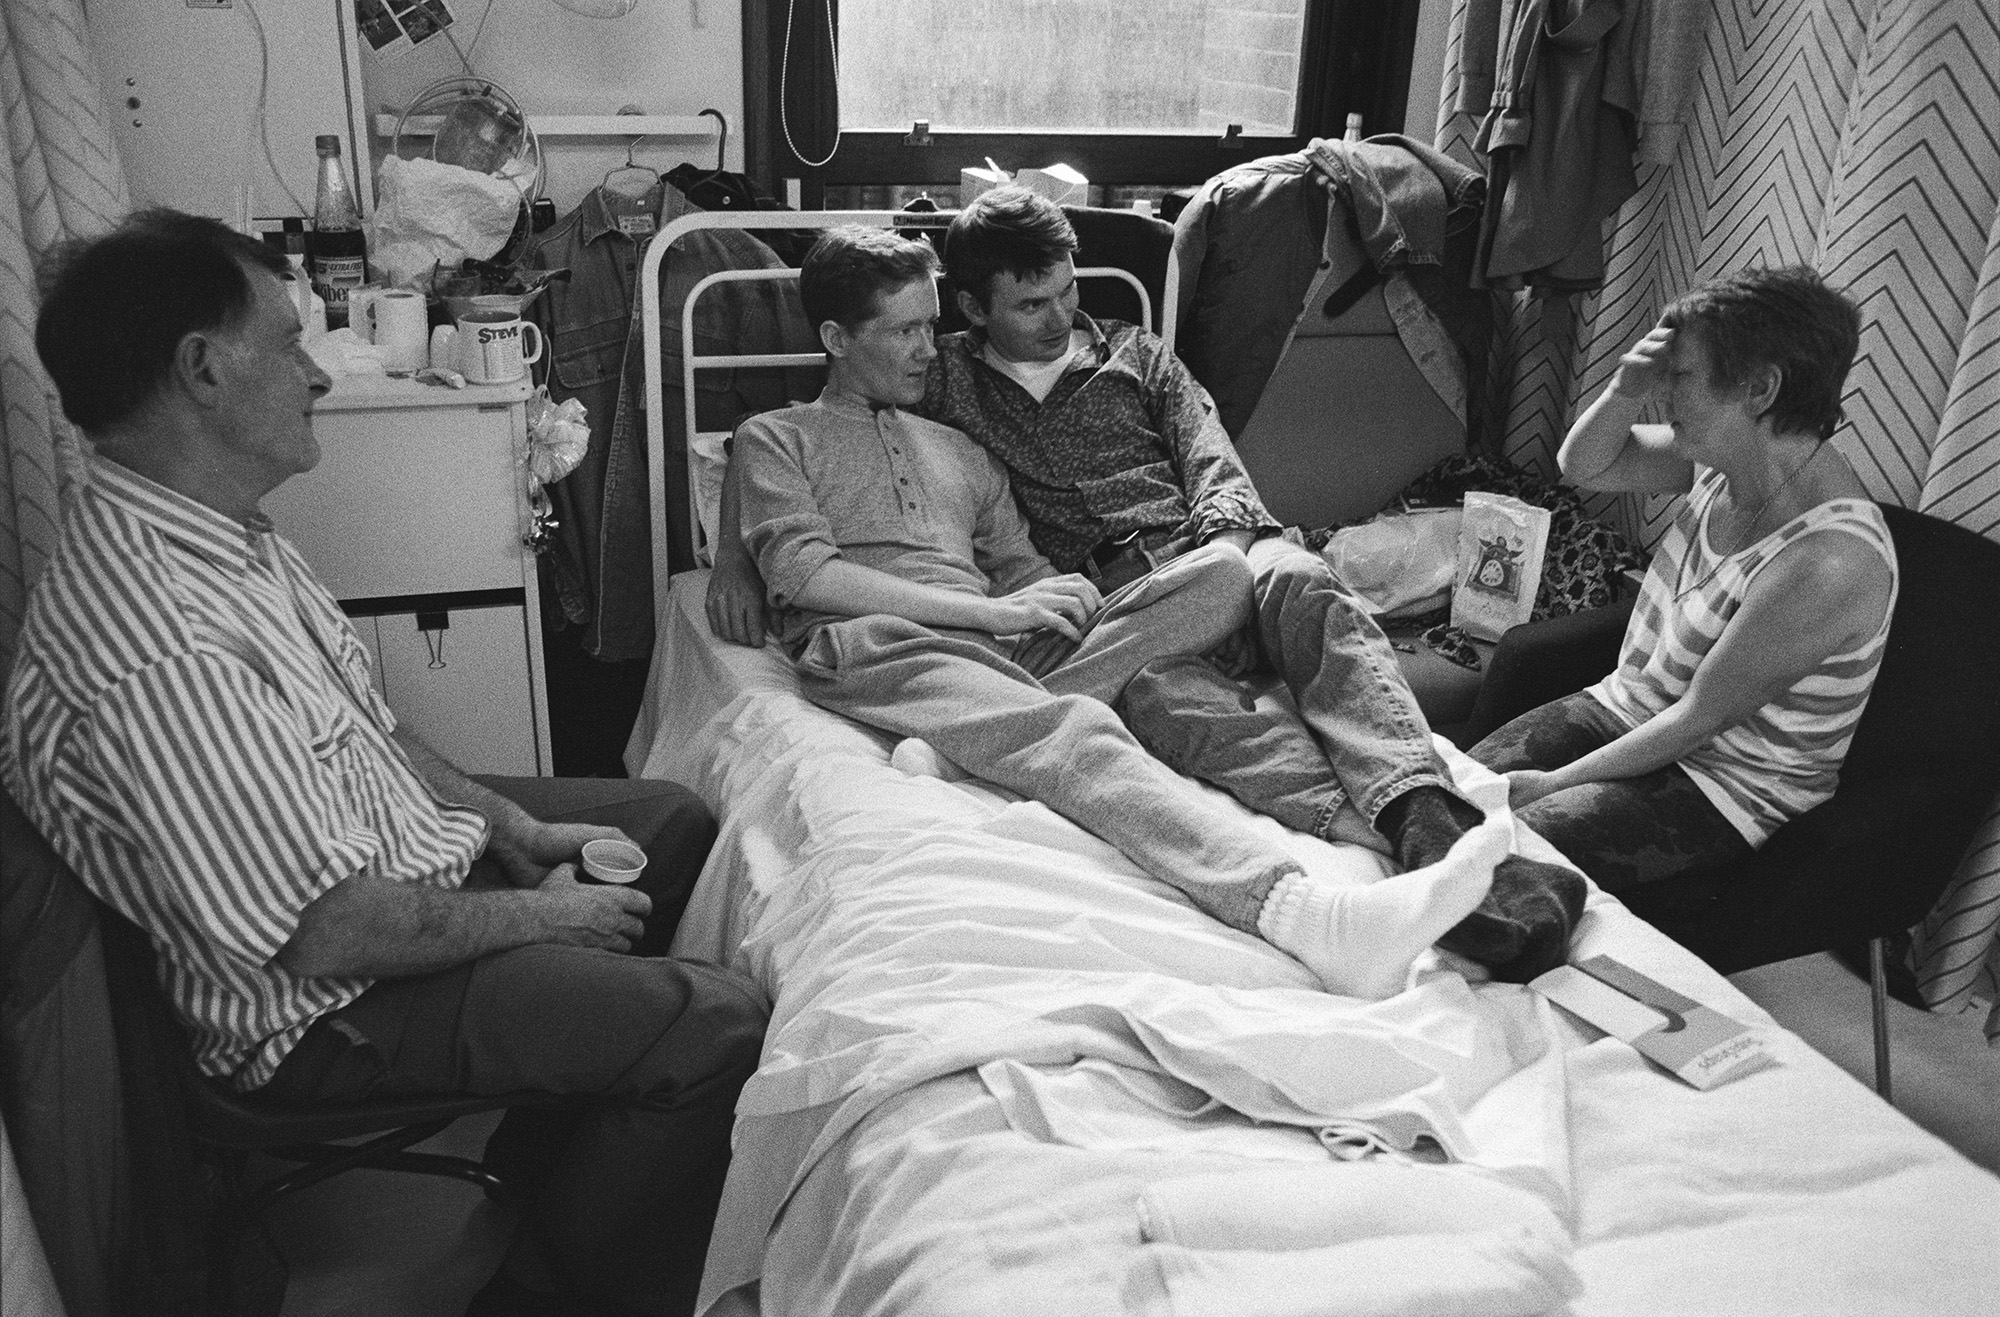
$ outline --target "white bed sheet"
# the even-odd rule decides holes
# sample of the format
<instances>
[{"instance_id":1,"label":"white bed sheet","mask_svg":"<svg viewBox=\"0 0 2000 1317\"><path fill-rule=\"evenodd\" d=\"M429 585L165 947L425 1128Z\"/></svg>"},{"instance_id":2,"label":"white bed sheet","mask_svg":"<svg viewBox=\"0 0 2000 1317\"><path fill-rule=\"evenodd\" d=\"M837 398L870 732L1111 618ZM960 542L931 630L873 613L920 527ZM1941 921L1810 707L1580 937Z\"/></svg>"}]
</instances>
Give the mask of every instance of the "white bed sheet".
<instances>
[{"instance_id":1,"label":"white bed sheet","mask_svg":"<svg viewBox=\"0 0 2000 1317\"><path fill-rule=\"evenodd\" d=\"M1254 1278L1261 1310L1633 1313L1973 1313L2000 1310L2000 1184L1906 1120L1767 1017L1718 975L1603 895L1592 897L1577 952L1604 952L1765 1030L1781 1066L1700 1094L1511 985L1472 986L1440 966L1392 1002L1362 1005L1313 991L1304 970L1263 943L1209 921L1102 843L1044 808L982 785L909 778L887 766L889 739L806 704L781 655L715 643L701 615L703 573L678 576L661 604L654 671L627 765L695 788L722 817L723 831L675 945L680 953L736 965L760 979L776 1004L764 1065L739 1104L738 1149L703 1288L705 1306L778 1313L1223 1312ZM1240 1181L1247 1220L1275 1175L1329 1176L1386 1221L1394 1205L1381 1161L1340 1162L1328 1150L1343 1135L1395 1146L1429 1133L1461 1156L1453 1165L1401 1168L1439 1181L1437 1240L1405 1220L1395 1238L1273 1256L1189 1251L1141 1226L1140 1194L1197 1175ZM1247 814L1319 866L1371 864ZM1474 1195L1492 1226L1472 1233L1445 1209Z\"/></svg>"}]
</instances>

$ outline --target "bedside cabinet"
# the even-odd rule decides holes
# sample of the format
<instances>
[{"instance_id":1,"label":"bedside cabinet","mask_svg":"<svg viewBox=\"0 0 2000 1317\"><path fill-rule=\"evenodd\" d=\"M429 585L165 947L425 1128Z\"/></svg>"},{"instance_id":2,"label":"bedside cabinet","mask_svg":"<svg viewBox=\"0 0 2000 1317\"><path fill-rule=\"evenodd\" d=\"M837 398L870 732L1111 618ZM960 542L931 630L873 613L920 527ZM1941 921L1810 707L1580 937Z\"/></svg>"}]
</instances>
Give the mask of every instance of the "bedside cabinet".
<instances>
[{"instance_id":1,"label":"bedside cabinet","mask_svg":"<svg viewBox=\"0 0 2000 1317\"><path fill-rule=\"evenodd\" d=\"M536 562L522 542L529 526L524 470L526 381L456 390L379 377L346 377L315 405L313 427L322 455L316 469L288 481L263 502L279 531L296 544L349 617L371 652L377 687L400 721L468 774L547 775L551 766Z\"/></svg>"}]
</instances>

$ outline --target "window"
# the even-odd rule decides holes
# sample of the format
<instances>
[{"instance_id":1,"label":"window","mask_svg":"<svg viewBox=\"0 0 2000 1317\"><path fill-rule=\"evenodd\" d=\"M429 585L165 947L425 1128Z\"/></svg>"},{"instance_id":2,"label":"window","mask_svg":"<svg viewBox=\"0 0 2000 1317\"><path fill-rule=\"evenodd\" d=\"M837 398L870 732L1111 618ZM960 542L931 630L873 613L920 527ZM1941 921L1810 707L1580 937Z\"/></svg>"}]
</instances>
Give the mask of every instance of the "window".
<instances>
[{"instance_id":1,"label":"window","mask_svg":"<svg viewBox=\"0 0 2000 1317\"><path fill-rule=\"evenodd\" d=\"M1008 170L1063 161L1107 189L1196 184L1236 162L1301 148L1314 136L1339 136L1349 112L1362 114L1366 133L1401 131L1419 0L744 0L746 143L749 173L779 196L784 178L801 178L805 205L819 206L829 185L849 194L856 185L956 187L959 169L989 157ZM837 86L829 27L839 35Z\"/></svg>"},{"instance_id":2,"label":"window","mask_svg":"<svg viewBox=\"0 0 2000 1317\"><path fill-rule=\"evenodd\" d=\"M1254 7L1232 0L976 0L845 0L840 9L839 117L843 131L907 131L920 119L937 131L1206 134L1219 137L1232 122L1251 135L1289 137L1294 133L1305 0L1263 0Z\"/></svg>"}]
</instances>

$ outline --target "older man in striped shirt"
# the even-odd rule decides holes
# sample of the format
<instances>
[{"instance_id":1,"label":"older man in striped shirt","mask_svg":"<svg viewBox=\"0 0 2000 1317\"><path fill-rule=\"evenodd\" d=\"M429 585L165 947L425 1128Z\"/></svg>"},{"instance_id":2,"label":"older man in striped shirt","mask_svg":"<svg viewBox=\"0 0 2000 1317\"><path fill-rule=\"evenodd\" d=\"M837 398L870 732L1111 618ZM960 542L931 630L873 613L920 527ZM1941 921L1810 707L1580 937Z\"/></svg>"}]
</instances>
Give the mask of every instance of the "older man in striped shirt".
<instances>
[{"instance_id":1,"label":"older man in striped shirt","mask_svg":"<svg viewBox=\"0 0 2000 1317\"><path fill-rule=\"evenodd\" d=\"M473 1303L472 1313L689 1312L728 1155L734 1096L756 1064L766 1007L752 984L720 970L663 955L714 825L696 800L670 784L471 782L403 731L371 685L366 653L325 589L258 508L265 494L318 462L309 411L330 382L301 347L299 319L264 248L212 221L155 210L70 253L55 267L37 329L38 348L70 417L94 442L90 472L30 607L0 724L0 781L95 895L146 931L205 1074L286 1102L317 1103L394 1095L540 1091L578 1097L577 1104L510 1114L489 1151L526 1169L534 1206L508 1265ZM582 884L573 863L586 840L634 838L654 860L639 888ZM564 821L543 822L500 791L531 801Z\"/></svg>"}]
</instances>

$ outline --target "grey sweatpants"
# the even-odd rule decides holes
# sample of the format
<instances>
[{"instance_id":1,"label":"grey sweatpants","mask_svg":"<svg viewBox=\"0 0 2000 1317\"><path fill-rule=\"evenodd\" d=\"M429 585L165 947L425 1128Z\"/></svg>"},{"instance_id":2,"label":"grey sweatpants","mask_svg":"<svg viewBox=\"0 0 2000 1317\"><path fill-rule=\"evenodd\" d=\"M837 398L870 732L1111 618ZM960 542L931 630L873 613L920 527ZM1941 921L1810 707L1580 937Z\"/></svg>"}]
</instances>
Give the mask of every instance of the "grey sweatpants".
<instances>
[{"instance_id":1,"label":"grey sweatpants","mask_svg":"<svg viewBox=\"0 0 2000 1317\"><path fill-rule=\"evenodd\" d=\"M1255 932L1258 912L1274 882L1299 867L1286 851L1261 837L1142 748L1109 706L1133 674L1155 658L1208 651L1244 623L1250 606L1251 573L1244 556L1230 547L1208 546L1180 557L1113 595L1073 654L1039 681L992 642L880 614L830 623L811 636L796 657L806 695L822 706L899 735L921 737L969 772L1043 803L1113 845L1146 872L1185 893L1201 910L1238 929Z\"/></svg>"}]
</instances>

